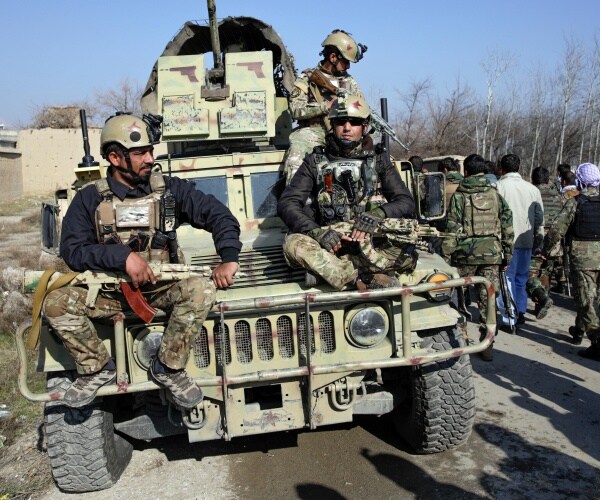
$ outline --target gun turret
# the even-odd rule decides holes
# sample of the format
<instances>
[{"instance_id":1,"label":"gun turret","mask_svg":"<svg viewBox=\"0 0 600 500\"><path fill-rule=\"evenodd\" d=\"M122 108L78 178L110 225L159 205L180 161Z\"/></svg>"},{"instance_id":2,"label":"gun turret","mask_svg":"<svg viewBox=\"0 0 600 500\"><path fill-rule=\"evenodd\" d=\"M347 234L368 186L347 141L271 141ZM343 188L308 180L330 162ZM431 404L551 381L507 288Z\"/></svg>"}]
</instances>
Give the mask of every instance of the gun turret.
<instances>
[{"instance_id":1,"label":"gun turret","mask_svg":"<svg viewBox=\"0 0 600 500\"><path fill-rule=\"evenodd\" d=\"M99 163L95 161L94 157L90 153L90 149L88 131L87 124L86 113L85 109L80 109L79 113L83 138L84 155L81 162L78 165L79 168L84 168L88 167L99 166Z\"/></svg>"}]
</instances>

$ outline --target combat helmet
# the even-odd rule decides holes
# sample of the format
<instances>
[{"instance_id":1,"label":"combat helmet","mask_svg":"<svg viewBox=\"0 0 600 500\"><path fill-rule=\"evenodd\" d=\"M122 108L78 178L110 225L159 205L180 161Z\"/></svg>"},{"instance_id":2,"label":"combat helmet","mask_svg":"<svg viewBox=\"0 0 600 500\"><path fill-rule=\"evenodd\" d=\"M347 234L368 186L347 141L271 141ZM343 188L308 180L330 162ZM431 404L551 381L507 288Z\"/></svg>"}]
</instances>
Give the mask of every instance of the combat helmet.
<instances>
[{"instance_id":1,"label":"combat helmet","mask_svg":"<svg viewBox=\"0 0 600 500\"><path fill-rule=\"evenodd\" d=\"M367 50L367 46L356 42L346 31L340 29L336 29L324 39L321 45L322 47L333 46L338 50L342 57L351 62L355 63L359 61Z\"/></svg>"},{"instance_id":2,"label":"combat helmet","mask_svg":"<svg viewBox=\"0 0 600 500\"><path fill-rule=\"evenodd\" d=\"M143 147L158 144L160 139L161 132L160 125L162 122L162 117L157 115L147 114L140 117L127 113L119 112L107 119L101 133L100 144L101 142L101 154L105 159L106 149L109 144L116 143L126 150L136 147Z\"/></svg>"},{"instance_id":3,"label":"combat helmet","mask_svg":"<svg viewBox=\"0 0 600 500\"><path fill-rule=\"evenodd\" d=\"M347 95L343 98L338 98L331 108L329 114L329 118L333 121L339 118L361 118L365 123L369 121L371 113L370 107L362 96Z\"/></svg>"}]
</instances>

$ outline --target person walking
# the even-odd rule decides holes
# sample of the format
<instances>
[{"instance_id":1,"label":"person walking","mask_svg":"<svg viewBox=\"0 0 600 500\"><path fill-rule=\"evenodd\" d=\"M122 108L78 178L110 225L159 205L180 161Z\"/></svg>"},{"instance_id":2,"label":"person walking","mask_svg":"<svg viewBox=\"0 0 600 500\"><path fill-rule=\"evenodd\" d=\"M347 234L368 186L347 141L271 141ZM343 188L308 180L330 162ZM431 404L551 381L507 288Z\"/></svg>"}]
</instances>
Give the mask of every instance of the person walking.
<instances>
[{"instance_id":1,"label":"person walking","mask_svg":"<svg viewBox=\"0 0 600 500\"><path fill-rule=\"evenodd\" d=\"M539 189L523 179L519 173L520 159L517 154L507 154L501 158L499 166L500 178L496 185L498 192L506 201L512 212L514 235L514 244L513 253L507 271L507 277L512 290L518 313L517 324L523 324L525 320L525 314L527 310L527 296L526 287L529 275L529 270L532 254L540 254L544 236L543 227L544 216L543 211L543 202Z\"/></svg>"}]
</instances>

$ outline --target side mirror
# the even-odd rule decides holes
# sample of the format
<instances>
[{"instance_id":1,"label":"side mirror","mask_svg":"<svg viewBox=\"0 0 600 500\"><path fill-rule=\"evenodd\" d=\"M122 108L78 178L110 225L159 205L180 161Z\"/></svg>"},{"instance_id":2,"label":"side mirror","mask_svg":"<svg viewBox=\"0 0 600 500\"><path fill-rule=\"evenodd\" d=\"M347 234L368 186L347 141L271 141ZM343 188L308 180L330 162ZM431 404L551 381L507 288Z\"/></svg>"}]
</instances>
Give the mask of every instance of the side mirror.
<instances>
[{"instance_id":1,"label":"side mirror","mask_svg":"<svg viewBox=\"0 0 600 500\"><path fill-rule=\"evenodd\" d=\"M444 174L440 172L435 172L431 173L420 173L415 175L414 186L414 191L418 217L427 220L436 220L444 218L446 214L446 201L445 178Z\"/></svg>"}]
</instances>

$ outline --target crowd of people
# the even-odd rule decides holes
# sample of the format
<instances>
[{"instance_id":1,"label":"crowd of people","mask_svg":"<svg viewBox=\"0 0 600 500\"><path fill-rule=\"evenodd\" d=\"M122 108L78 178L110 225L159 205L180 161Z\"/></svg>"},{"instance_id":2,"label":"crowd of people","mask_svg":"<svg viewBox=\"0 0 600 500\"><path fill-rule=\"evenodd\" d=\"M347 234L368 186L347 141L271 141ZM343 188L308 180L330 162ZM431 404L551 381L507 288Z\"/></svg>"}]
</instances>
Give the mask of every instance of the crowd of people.
<instances>
[{"instance_id":1,"label":"crowd of people","mask_svg":"<svg viewBox=\"0 0 600 500\"><path fill-rule=\"evenodd\" d=\"M587 162L578 166L574 173L569 165L561 164L557 167L555 180L550 181L550 171L542 166L533 169L531 184L519 175L520 159L516 154L503 155L492 174L489 162L477 154L467 156L463 162L465 176L450 199L445 229L451 234L444 242L442 253L464 275L486 276L499 291L498 275L505 270L514 308L516 325L525 324L528 298L535 304L534 314L538 320L544 318L553 304L550 292L563 293L573 291L577 313L575 324L569 330L572 344L580 345L586 333L591 343L587 349L579 351L580 356L600 361L600 330L597 316L600 263L598 255L600 236L600 171L596 165ZM500 328L508 326L508 314L500 314ZM491 348L481 354L484 359L492 360ZM480 332L485 331L485 315L481 313ZM480 312L484 312L484 303L480 291L479 304ZM439 170L443 171L447 167L440 161ZM456 181L450 178L448 185Z\"/></svg>"}]
</instances>

